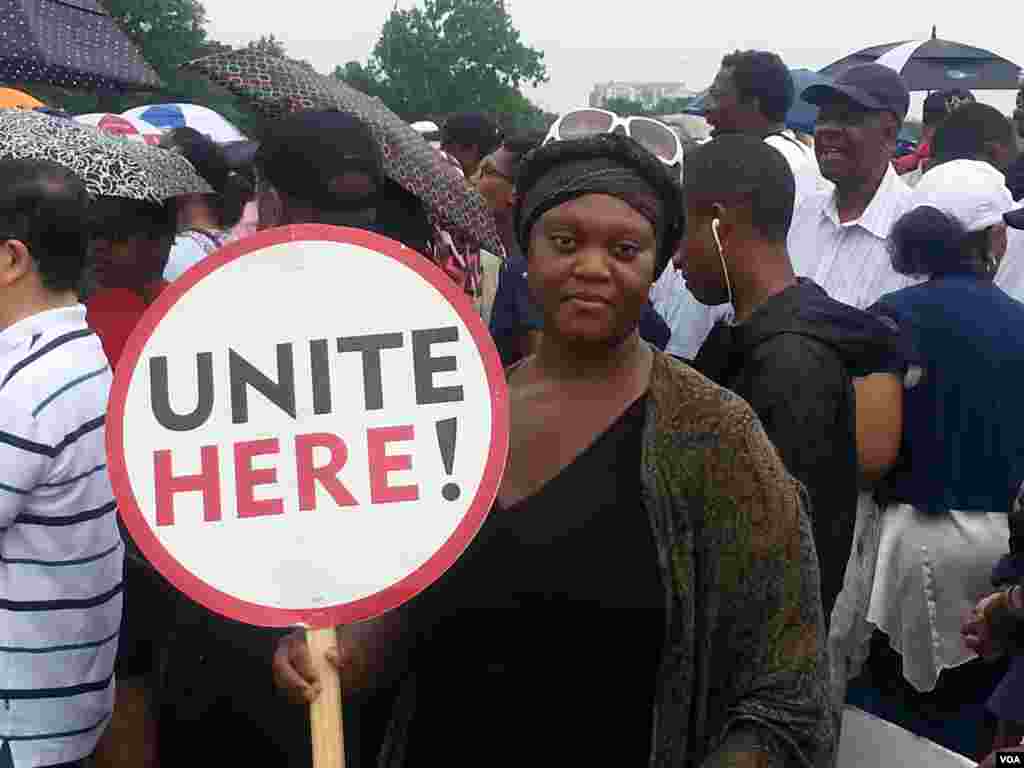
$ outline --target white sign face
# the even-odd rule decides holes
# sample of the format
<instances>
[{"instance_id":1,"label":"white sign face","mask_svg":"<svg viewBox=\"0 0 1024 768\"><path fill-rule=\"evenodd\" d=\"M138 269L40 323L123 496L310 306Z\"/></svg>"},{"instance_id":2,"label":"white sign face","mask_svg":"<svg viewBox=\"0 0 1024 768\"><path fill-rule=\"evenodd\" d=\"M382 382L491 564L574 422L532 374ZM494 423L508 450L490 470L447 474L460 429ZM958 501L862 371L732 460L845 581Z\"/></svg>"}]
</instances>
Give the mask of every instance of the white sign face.
<instances>
[{"instance_id":1,"label":"white sign face","mask_svg":"<svg viewBox=\"0 0 1024 768\"><path fill-rule=\"evenodd\" d=\"M468 300L444 274L418 254L384 238L356 230L309 225L268 231L225 248L180 278L150 310L130 340L116 372L108 426L109 465L118 501L129 531L149 560L177 587L212 610L252 624L325 626L371 618L400 605L438 578L457 559L479 529L496 494L508 449L508 403L502 367L484 326Z\"/></svg>"},{"instance_id":2,"label":"white sign face","mask_svg":"<svg viewBox=\"0 0 1024 768\"><path fill-rule=\"evenodd\" d=\"M846 706L843 713L837 768L878 768L882 766L905 766L909 768L976 768L975 762L936 743L912 733L896 725L854 707Z\"/></svg>"}]
</instances>

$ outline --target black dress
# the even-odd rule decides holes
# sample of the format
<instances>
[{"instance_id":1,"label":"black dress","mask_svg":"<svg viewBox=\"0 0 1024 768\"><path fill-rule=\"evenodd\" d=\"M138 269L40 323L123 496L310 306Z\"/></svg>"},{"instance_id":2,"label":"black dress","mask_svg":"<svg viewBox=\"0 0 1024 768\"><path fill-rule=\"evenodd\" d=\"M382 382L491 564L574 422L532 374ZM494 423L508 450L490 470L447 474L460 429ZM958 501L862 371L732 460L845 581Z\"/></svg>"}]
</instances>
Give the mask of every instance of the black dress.
<instances>
[{"instance_id":1,"label":"black dress","mask_svg":"<svg viewBox=\"0 0 1024 768\"><path fill-rule=\"evenodd\" d=\"M646 398L639 399L585 451L537 493L506 510L497 505L460 562L414 604L417 619L431 618L415 653L413 666L419 679L415 719L411 727L406 757L407 766L609 764L638 766L646 763L650 752L653 704L664 635L665 598L649 519L641 500L640 452Z\"/></svg>"}]
</instances>

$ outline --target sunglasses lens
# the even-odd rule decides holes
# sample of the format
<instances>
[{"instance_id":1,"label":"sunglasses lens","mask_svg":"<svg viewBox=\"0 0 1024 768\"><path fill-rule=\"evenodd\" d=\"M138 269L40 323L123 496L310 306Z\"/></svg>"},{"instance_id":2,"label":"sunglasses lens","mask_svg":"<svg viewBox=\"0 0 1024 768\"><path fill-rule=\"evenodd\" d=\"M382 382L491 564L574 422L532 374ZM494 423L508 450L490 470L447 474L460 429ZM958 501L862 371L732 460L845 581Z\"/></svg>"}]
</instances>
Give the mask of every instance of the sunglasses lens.
<instances>
[{"instance_id":1,"label":"sunglasses lens","mask_svg":"<svg viewBox=\"0 0 1024 768\"><path fill-rule=\"evenodd\" d=\"M629 124L629 132L631 137L663 161L669 164L676 159L677 151L679 144L677 136L668 127L653 121L638 119L632 119Z\"/></svg>"},{"instance_id":2,"label":"sunglasses lens","mask_svg":"<svg viewBox=\"0 0 1024 768\"><path fill-rule=\"evenodd\" d=\"M582 109L567 114L563 117L558 130L560 139L565 140L608 132L611 128L614 120L612 116L596 110Z\"/></svg>"}]
</instances>

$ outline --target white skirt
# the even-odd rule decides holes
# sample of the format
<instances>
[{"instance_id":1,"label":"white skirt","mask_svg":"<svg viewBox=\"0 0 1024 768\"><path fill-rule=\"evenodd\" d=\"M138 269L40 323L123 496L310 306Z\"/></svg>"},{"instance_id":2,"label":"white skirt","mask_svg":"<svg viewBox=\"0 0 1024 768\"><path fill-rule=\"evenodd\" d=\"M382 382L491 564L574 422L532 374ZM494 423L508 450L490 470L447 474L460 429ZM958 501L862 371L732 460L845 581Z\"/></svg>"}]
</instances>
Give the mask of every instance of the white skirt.
<instances>
[{"instance_id":1,"label":"white skirt","mask_svg":"<svg viewBox=\"0 0 1024 768\"><path fill-rule=\"evenodd\" d=\"M844 577L844 586L837 598L831 615L828 639L828 651L833 702L838 711L842 711L848 681L858 675L869 653L871 635L875 626L868 623L867 616L874 583L881 529L882 512L870 493L860 493L852 547Z\"/></svg>"},{"instance_id":2,"label":"white skirt","mask_svg":"<svg viewBox=\"0 0 1024 768\"><path fill-rule=\"evenodd\" d=\"M878 535L877 557L866 620L886 634L893 650L901 654L904 678L918 691L925 692L935 689L941 670L959 666L977 657L964 646L960 630L964 619L980 598L995 591L991 583L991 573L998 559L1009 551L1008 518L1006 514L954 511L941 515L928 515L907 504L890 505L882 512Z\"/></svg>"}]
</instances>

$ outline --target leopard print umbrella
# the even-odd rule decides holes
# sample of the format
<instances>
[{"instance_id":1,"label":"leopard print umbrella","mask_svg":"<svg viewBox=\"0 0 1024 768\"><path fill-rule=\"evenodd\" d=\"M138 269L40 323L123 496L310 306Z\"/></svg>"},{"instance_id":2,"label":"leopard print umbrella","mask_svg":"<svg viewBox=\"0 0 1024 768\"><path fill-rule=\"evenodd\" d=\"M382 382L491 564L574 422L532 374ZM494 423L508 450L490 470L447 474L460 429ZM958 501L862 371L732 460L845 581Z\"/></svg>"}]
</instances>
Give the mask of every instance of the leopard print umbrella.
<instances>
[{"instance_id":1,"label":"leopard print umbrella","mask_svg":"<svg viewBox=\"0 0 1024 768\"><path fill-rule=\"evenodd\" d=\"M414 130L377 99L366 95L335 79L321 75L296 63L250 49L215 54L184 64L183 68L200 73L246 100L265 117L276 118L290 112L313 109L337 109L356 115L369 125L382 149L385 174L424 202L435 226L458 233L467 240L496 254L505 254L493 217L481 195L472 187Z\"/></svg>"},{"instance_id":2,"label":"leopard print umbrella","mask_svg":"<svg viewBox=\"0 0 1024 768\"><path fill-rule=\"evenodd\" d=\"M160 203L170 198L190 194L208 194L214 191L185 158L167 150L111 136L89 126L32 111L0 109L0 158L50 160L68 168L83 180L90 194L95 197L108 196Z\"/></svg>"}]
</instances>

